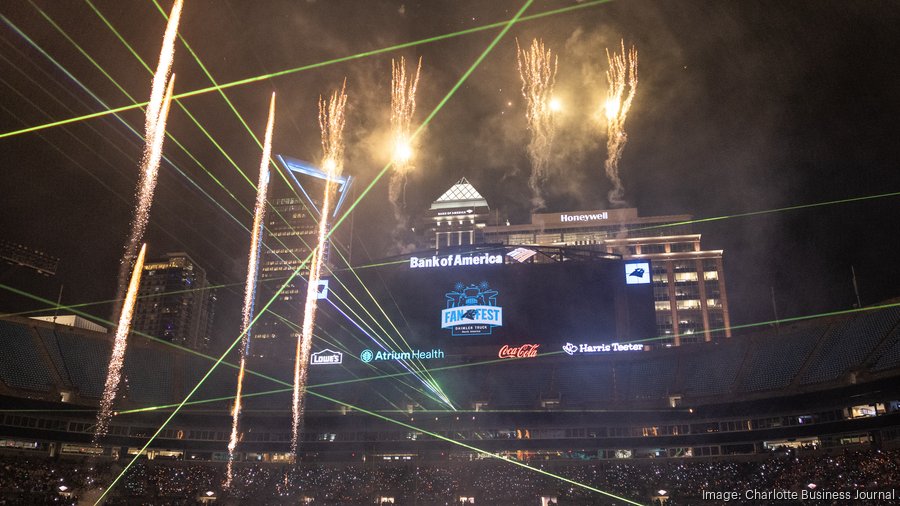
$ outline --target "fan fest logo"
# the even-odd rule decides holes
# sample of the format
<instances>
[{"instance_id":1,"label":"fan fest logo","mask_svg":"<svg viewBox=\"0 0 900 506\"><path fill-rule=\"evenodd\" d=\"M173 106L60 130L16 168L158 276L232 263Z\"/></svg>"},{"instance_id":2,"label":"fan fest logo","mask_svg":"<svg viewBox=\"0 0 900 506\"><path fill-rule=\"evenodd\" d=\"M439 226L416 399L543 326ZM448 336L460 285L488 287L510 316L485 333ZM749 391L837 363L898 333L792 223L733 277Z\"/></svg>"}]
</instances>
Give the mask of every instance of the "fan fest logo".
<instances>
[{"instance_id":1,"label":"fan fest logo","mask_svg":"<svg viewBox=\"0 0 900 506\"><path fill-rule=\"evenodd\" d=\"M447 306L441 313L441 327L451 329L451 336L467 336L490 335L495 327L502 326L502 308L497 305L498 291L491 289L486 280L480 283L467 285L461 282L456 283L454 290L445 294Z\"/></svg>"}]
</instances>

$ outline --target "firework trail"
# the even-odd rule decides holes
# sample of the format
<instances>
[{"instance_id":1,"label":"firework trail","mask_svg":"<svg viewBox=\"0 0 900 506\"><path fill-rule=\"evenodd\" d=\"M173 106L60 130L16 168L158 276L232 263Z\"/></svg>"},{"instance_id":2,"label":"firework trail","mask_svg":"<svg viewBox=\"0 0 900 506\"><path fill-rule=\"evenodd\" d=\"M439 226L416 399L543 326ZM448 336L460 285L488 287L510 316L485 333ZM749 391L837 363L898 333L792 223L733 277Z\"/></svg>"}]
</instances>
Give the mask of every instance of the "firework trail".
<instances>
[{"instance_id":1,"label":"firework trail","mask_svg":"<svg viewBox=\"0 0 900 506\"><path fill-rule=\"evenodd\" d=\"M176 0L169 17L157 68L152 81L150 100L145 112L145 144L137 195L137 204L132 222L132 227L119 268L113 316L114 321L119 317L120 305L126 289L129 269L143 238L149 216L149 212L157 179L158 163L152 164L147 163L151 156L151 151L160 122L164 131L165 116L161 114L168 81L174 54L174 45L181 13L183 0Z\"/></svg>"},{"instance_id":2,"label":"firework trail","mask_svg":"<svg viewBox=\"0 0 900 506\"><path fill-rule=\"evenodd\" d=\"M408 173L413 169L410 130L410 123L416 107L415 98L417 86L420 74L422 60L420 56L414 76L407 77L405 59L401 56L398 63L392 59L392 69L391 122L393 148L393 172L391 176L389 190L389 199L394 211L398 229L405 229L406 219L404 211L405 203L405 191Z\"/></svg>"},{"instance_id":3,"label":"firework trail","mask_svg":"<svg viewBox=\"0 0 900 506\"><path fill-rule=\"evenodd\" d=\"M270 177L269 168L269 163L274 122L275 102L275 93L271 98L259 172L258 189L251 238L250 251L248 257L248 270L245 285L245 290L241 328L242 339L240 351L241 355L235 400L232 413L232 429L228 446L229 457L227 462L225 488L230 488L233 477L233 465L234 451L237 445L239 437L239 417L241 409L242 386L250 341L249 330L253 315L260 253L260 241L265 217L267 189Z\"/></svg>"},{"instance_id":4,"label":"firework trail","mask_svg":"<svg viewBox=\"0 0 900 506\"><path fill-rule=\"evenodd\" d=\"M93 439L95 444L107 434L112 413L112 408L120 381L129 332L144 262L146 247L145 243L141 248L137 257L128 287L117 329L108 368L104 391L97 417Z\"/></svg>"},{"instance_id":5,"label":"firework trail","mask_svg":"<svg viewBox=\"0 0 900 506\"><path fill-rule=\"evenodd\" d=\"M620 207L627 205L624 199L624 189L619 174L619 162L627 140L624 124L635 95L638 81L637 72L637 53L634 45L627 53L622 40L621 45L621 54L606 52L609 66L607 73L608 88L606 101L604 106L607 125L607 147L608 155L605 165L606 173L613 183L613 189L609 192L608 196L611 206Z\"/></svg>"},{"instance_id":6,"label":"firework trail","mask_svg":"<svg viewBox=\"0 0 900 506\"><path fill-rule=\"evenodd\" d=\"M301 335L299 336L295 360L291 451L296 457L299 435L301 429L309 361L317 302L317 290L323 264L331 203L331 197L334 190L336 178L342 173L344 145L343 134L347 96L345 80L340 92L335 91L327 102L320 97L319 102L319 119L323 152L322 166L326 173L326 183L320 214L317 246L313 253L310 265Z\"/></svg>"},{"instance_id":7,"label":"firework trail","mask_svg":"<svg viewBox=\"0 0 900 506\"><path fill-rule=\"evenodd\" d=\"M95 442L106 434L112 406L121 377L121 369L131 322L146 246L143 245L135 263L124 301L119 312L119 320L112 355L110 361L94 438ZM146 225L146 217L156 180L156 176L161 158L167 116L169 111L175 78L173 73L169 81L150 144L146 147L142 167L142 186L139 191L141 195L147 195L147 202L141 201L137 209L144 209L143 229Z\"/></svg>"},{"instance_id":8,"label":"firework trail","mask_svg":"<svg viewBox=\"0 0 900 506\"><path fill-rule=\"evenodd\" d=\"M528 182L532 192L532 211L544 208L544 200L539 186L547 175L550 152L555 131L553 117L552 96L557 70L558 60L549 49L545 49L542 40L534 39L529 50L523 50L516 39L518 68L522 83L522 92L526 102L526 117L531 137L527 150L533 168Z\"/></svg>"}]
</instances>

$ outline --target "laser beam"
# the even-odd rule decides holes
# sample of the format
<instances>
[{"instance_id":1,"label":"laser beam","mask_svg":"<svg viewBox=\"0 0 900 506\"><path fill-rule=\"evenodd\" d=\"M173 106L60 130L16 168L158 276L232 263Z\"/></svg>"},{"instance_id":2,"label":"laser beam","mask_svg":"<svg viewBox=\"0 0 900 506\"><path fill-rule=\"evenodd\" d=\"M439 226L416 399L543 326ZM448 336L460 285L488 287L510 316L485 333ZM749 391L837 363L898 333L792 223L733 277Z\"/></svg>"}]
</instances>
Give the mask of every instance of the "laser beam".
<instances>
[{"instance_id":1,"label":"laser beam","mask_svg":"<svg viewBox=\"0 0 900 506\"><path fill-rule=\"evenodd\" d=\"M182 99L215 91L231 88L304 71L378 55L420 45L436 42L503 27L513 20L507 20L408 42L368 51L262 75L247 78L231 82L181 93L173 96L173 100L178 101ZM54 127L78 122L127 111L146 106L146 102L103 110L75 117L25 128L0 134L0 139ZM611 2L613 0L595 0L562 8L550 10L516 19L515 23L524 22L592 7Z\"/></svg>"}]
</instances>

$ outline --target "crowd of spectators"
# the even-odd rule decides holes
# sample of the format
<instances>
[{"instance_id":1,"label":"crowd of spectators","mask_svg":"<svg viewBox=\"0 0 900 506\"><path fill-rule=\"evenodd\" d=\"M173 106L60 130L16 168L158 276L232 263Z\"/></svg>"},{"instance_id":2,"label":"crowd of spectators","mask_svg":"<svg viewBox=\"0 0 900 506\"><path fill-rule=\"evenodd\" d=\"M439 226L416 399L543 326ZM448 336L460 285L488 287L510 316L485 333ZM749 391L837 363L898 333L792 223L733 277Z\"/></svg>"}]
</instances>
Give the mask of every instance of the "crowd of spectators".
<instances>
[{"instance_id":1,"label":"crowd of spectators","mask_svg":"<svg viewBox=\"0 0 900 506\"><path fill-rule=\"evenodd\" d=\"M539 471L493 459L468 462L422 463L302 464L297 466L268 464L238 464L233 486L224 490L224 464L171 461L142 461L131 467L110 495L109 505L167 504L172 505L209 504L375 504L379 497L393 497L393 504L459 504L460 497L474 497L476 504L505 505L540 504L540 496L555 497L559 504L624 504L598 490L647 505L656 497L666 497L666 506L719 503L701 498L703 491L787 490L870 491L889 490L900 485L900 450L866 450L853 452L759 455L752 458L633 460L527 463ZM0 456L0 505L27 504L92 504L125 466L121 462ZM804 504L834 504L830 500ZM759 500L745 504L763 504Z\"/></svg>"}]
</instances>

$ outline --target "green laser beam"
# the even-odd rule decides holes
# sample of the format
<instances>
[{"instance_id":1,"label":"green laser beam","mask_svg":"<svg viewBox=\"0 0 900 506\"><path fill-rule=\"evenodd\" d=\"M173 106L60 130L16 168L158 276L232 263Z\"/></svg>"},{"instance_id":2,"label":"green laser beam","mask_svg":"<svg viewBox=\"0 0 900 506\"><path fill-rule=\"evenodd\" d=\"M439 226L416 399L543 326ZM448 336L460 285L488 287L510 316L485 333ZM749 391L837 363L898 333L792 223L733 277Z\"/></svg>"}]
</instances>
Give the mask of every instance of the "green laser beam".
<instances>
[{"instance_id":1,"label":"green laser beam","mask_svg":"<svg viewBox=\"0 0 900 506\"><path fill-rule=\"evenodd\" d=\"M179 103L180 107L218 150L241 175L250 186L256 190L255 184L224 149L186 108L183 104ZM85 0L95 13L137 59L146 70L152 75L153 71L109 21L89 0ZM87 58L132 101L136 102L113 78L88 55L40 9L32 3L53 26ZM225 94L220 88L218 92L261 150L262 145L258 138L232 103ZM169 136L221 187L246 211L250 213L249 209L245 206L209 171L190 153L170 135ZM180 39L212 84L217 86L218 84L190 45L180 34ZM270 162L294 194L307 210L310 216L316 216L307 206L305 200L301 198L274 161L270 158ZM293 232L308 249L312 249L280 212L277 207L269 203L270 207ZM380 323L375 319L364 305L348 289L348 293L381 328ZM432 379L420 378L422 382L427 384L433 389L440 392L440 386ZM296 260L300 260L294 252L284 244L280 237L274 238L293 255ZM168 19L168 15L156 0L152 0L164 18ZM355 276L359 279L349 262L337 248L338 253L348 266ZM394 347L402 348L382 327L382 331L391 339ZM418 369L428 375L424 365L419 361ZM410 346L400 334L400 338L411 351ZM339 277L334 275L334 279L343 285ZM381 307L376 298L372 298L376 305ZM387 349L392 346L384 342ZM363 285L371 297L371 292Z\"/></svg>"},{"instance_id":2,"label":"green laser beam","mask_svg":"<svg viewBox=\"0 0 900 506\"><path fill-rule=\"evenodd\" d=\"M61 305L51 301L51 305L42 308L24 311L9 313L0 313L0 318L25 315L49 311L66 310L118 302L114 299L108 299L97 301L87 302L68 305ZM160 296L161 295L171 295L187 293L240 286L244 286L245 281L240 282L212 285L207 287L184 289L139 296L138 299ZM398 260L365 265L355 267L356 270L407 263L407 260ZM288 276L259 280L259 283L268 283L281 281L288 278ZM348 269L332 269L333 272L340 272ZM103 320L103 323L112 324L109 321ZM92 319L98 318L91 315Z\"/></svg>"},{"instance_id":3,"label":"green laser beam","mask_svg":"<svg viewBox=\"0 0 900 506\"><path fill-rule=\"evenodd\" d=\"M306 388L312 389L373 381L395 378L414 374L410 371L391 373L374 376L348 379L310 385ZM494 359L476 362L431 368L432 372L445 371L492 364L501 363L510 363L527 359L515 357L507 359ZM177 407L177 404L168 404L164 405L153 406L116 411L117 415L166 409ZM201 404L233 399L235 395L217 398L192 401L186 405ZM256 394L261 395L280 393L287 391L292 391L292 388L271 390ZM561 354L562 350L538 354L538 357L543 357ZM289 382L279 381L286 386L292 386Z\"/></svg>"},{"instance_id":4,"label":"green laser beam","mask_svg":"<svg viewBox=\"0 0 900 506\"><path fill-rule=\"evenodd\" d=\"M146 449L156 438L181 409L184 406L224 360L228 353L242 340L248 329L252 327L264 312L278 297L283 290L290 282L305 266L313 254L311 253L293 272L292 276L287 280L280 287L264 306L262 310L252 319L250 325L242 331L227 349L221 355L181 402L173 411L169 417L163 422L155 433L148 440L138 453L136 453L134 457L122 470L94 504L98 506L127 471L146 450Z\"/></svg>"},{"instance_id":5,"label":"green laser beam","mask_svg":"<svg viewBox=\"0 0 900 506\"><path fill-rule=\"evenodd\" d=\"M145 338L203 358L214 362L216 358L202 353L192 349L184 347L139 331L132 331L132 333ZM0 284L0 288L4 289L13 293L46 303L50 303L51 301L7 285ZM112 322L96 316L76 310L71 311L76 314L97 322L114 325ZM249 369L245 369L248 374L254 375L280 384L289 385L288 383L270 376ZM238 365L225 361L224 364L234 369L238 369ZM264 308L264 312L268 312L285 321L281 316ZM289 284L290 278L280 278L286 279ZM422 393L427 396L423 391Z\"/></svg>"},{"instance_id":6,"label":"green laser beam","mask_svg":"<svg viewBox=\"0 0 900 506\"><path fill-rule=\"evenodd\" d=\"M376 298L371 293L353 269L349 262L344 256L340 249L335 248L339 256L343 259L345 263L375 304L381 311L381 312L397 332L398 336L407 349L411 350L411 347L399 331L391 319L387 315ZM227 96L223 89L219 88L218 91L220 95L259 148L262 149L262 145L259 139ZM215 86L219 85L196 53L184 37L179 34L179 38L210 81ZM376 324L396 348L403 349L393 338L374 316L368 310L350 290L346 291ZM273 159L270 158L270 162L294 194L306 209L310 216L314 217L316 215L308 207L304 199L300 198L295 189L287 179ZM428 373L423 363L417 359L413 360L418 363L417 369L425 374L428 378L419 378L425 383L440 393L440 387L433 378ZM97 9L94 9L97 14L103 18L109 28L113 30L122 42L127 45L124 39L106 19L102 15ZM165 19L168 19L168 14L161 6L157 0L152 0L157 9ZM296 232L291 225L281 214L275 206L271 206L276 213L290 229ZM241 173L251 186L255 187L251 181L236 164L232 163L235 167ZM333 279L346 288L346 286L339 277L333 275ZM312 249L301 236L298 235L301 241L307 248ZM223 154L231 161L230 157L213 141ZM367 324L372 332L377 338L377 333ZM358 315L354 311L354 315L362 321L364 320ZM383 341L384 345L389 348L392 346ZM144 67L150 70L145 63ZM299 260L295 254L294 255L295 259ZM86 0L89 4L91 0ZM132 53L136 55L132 49Z\"/></svg>"},{"instance_id":7,"label":"green laser beam","mask_svg":"<svg viewBox=\"0 0 900 506\"><path fill-rule=\"evenodd\" d=\"M35 49L39 52L96 101L106 108L106 104L102 100L32 39L6 17L0 14L0 19L22 37ZM181 175L187 179L194 187L240 226L246 229L244 225L189 176L167 157L163 156L164 160ZM207 173L215 180L219 181L202 164L199 160L176 139L167 132L167 136L177 145ZM115 113L116 119L121 122L124 126L136 136L143 140L143 137L122 118ZM75 44L79 51L84 52L80 47Z\"/></svg>"},{"instance_id":8,"label":"green laser beam","mask_svg":"<svg viewBox=\"0 0 900 506\"><path fill-rule=\"evenodd\" d=\"M114 488L116 484L152 442L200 387L242 338L246 332L246 328L219 358L188 394L185 398L135 456L123 469L98 499L95 506L101 503L106 495ZM514 17L493 40L489 45L463 75L415 132L413 138L425 127L469 76L508 31L514 23L534 0L527 0ZM311 258L312 251L308 257L294 270L293 274L280 288L266 304L262 310L268 309L292 279ZM352 205L332 227L326 235L326 240L336 231L347 215L365 196L372 185L370 184L366 191L357 198ZM379 174L379 178L392 165L388 164ZM253 320L248 328L252 326L263 312L261 311Z\"/></svg>"},{"instance_id":9,"label":"green laser beam","mask_svg":"<svg viewBox=\"0 0 900 506\"><path fill-rule=\"evenodd\" d=\"M218 151L253 189L257 190L255 183L225 150L222 146L183 104L177 102L180 108ZM253 212L242 202L184 146L167 131L166 135L174 142L221 188L246 212L252 216ZM89 0L85 0L94 12L147 71L153 76L154 71L138 54L106 17ZM74 45L109 79L133 102L137 103L121 86L92 59L69 37L57 27L60 32ZM220 91L223 97L259 147L262 150L262 145L245 121L224 94ZM217 84L186 40L179 35L180 39L213 84ZM290 230L299 237L304 245L309 247L294 228L278 210L266 199L269 205L275 213ZM270 158L270 162L289 188L293 188L276 163ZM273 237L282 246L290 250L280 237ZM160 9L166 19L169 18L156 2L156 8ZM301 260L295 255L295 260ZM304 206L307 204L301 200ZM294 194L299 197L294 190Z\"/></svg>"},{"instance_id":10,"label":"green laser beam","mask_svg":"<svg viewBox=\"0 0 900 506\"><path fill-rule=\"evenodd\" d=\"M629 232L663 228L702 223L719 221L729 219L763 215L768 214L827 206L861 201L900 196L900 191L863 196L853 197L835 200L790 206L778 208L711 217L688 220L664 224L628 229Z\"/></svg>"},{"instance_id":11,"label":"green laser beam","mask_svg":"<svg viewBox=\"0 0 900 506\"><path fill-rule=\"evenodd\" d=\"M390 417L349 404L316 392L308 392L312 395L349 408L368 415L427 435L439 440L443 441L474 451L491 458L510 463L529 470L560 480L564 482L632 505L641 506L641 504L631 500L571 479L528 465L523 462L505 457L447 437Z\"/></svg>"},{"instance_id":12,"label":"green laser beam","mask_svg":"<svg viewBox=\"0 0 900 506\"><path fill-rule=\"evenodd\" d=\"M456 92L505 35L515 22L511 20L491 42L488 46L479 56L473 64L466 71L413 133L410 137L411 141L415 140L438 113L442 110L445 105ZM340 217L334 224L331 229L326 235L326 239L330 238L333 233L351 213L362 199L366 196L377 183L392 166L392 161L386 164L382 170L378 173L357 198ZM527 0L525 4L517 13L513 19L518 19L527 8L531 4L533 0Z\"/></svg>"},{"instance_id":13,"label":"green laser beam","mask_svg":"<svg viewBox=\"0 0 900 506\"><path fill-rule=\"evenodd\" d=\"M108 73L104 70L88 55L66 34L63 32L61 30L55 22L51 19L32 2L32 4L45 18L49 22L59 31L63 34L63 36L79 49L80 52L87 58L96 66L97 66L102 73L108 78L113 81L114 84L124 93L131 99L130 95L115 82ZM823 204L819 204L803 205L799 206L795 206L788 208L783 208L775 210L763 211L747 213L740 214L732 216L731 217L747 216L751 215L760 214L764 212L773 212L781 210L785 210L798 209L806 207L813 207L817 205L825 205L830 204L828 203ZM723 219L726 217L719 217L715 218L709 218L697 220L692 220L691 222L695 222L712 221L718 219ZM864 198L858 198L856 199L846 199L838 201L834 201L830 203L832 203L837 203L848 202L856 200L860 200ZM238 115L239 119L244 123L245 127L247 127L246 122L243 122L243 120L233 106L231 106L233 111ZM666 226L673 226L675 225L689 223L689 222L679 222L679 223L663 225ZM191 50L192 55L194 55L194 57L202 67L202 64L197 57L195 53ZM111 29L115 30L101 15L101 19L103 19ZM124 42L124 40L118 32L115 32L118 37ZM134 52L132 48L125 43L131 52L137 56ZM220 90L219 90L223 97L228 101L227 97L224 96L224 92ZM206 72L207 74L210 78L213 83L216 84L212 77ZM149 71L149 69L143 61L140 62L146 67ZM259 143L258 138L257 140L255 136L253 136L257 143L258 145ZM881 196L890 195L892 194L890 194L885 194ZM88 1L89 5L94 6ZM872 198L877 198L878 196L874 197L869 197ZM182 37L182 41L186 43ZM400 346L395 343L394 344L399 347ZM159 6L157 2L157 6L159 9ZM184 109L184 107L182 104L182 109ZM368 290L365 286L366 290L368 293ZM209 136L208 132L207 131L207 136ZM183 145L181 149L184 149ZM391 320L391 324L393 325L393 323ZM402 340L402 335L400 335L400 336ZM653 227L647 227L650 228L655 228ZM203 66L204 70L205 72L205 66L204 68ZM252 181L250 183L252 186ZM381 309L380 306L379 304L379 308ZM165 14L164 12L163 10L163 14ZM252 136L252 132L251 130L251 134ZM220 149L221 151L221 147L219 147ZM225 154L226 156L227 158L227 154ZM352 268L351 266L351 270L352 272ZM382 308L382 312L384 312L383 310ZM426 369L426 373L427 375L427 371ZM238 170L240 171L239 167ZM396 328L395 324L394 327ZM198 126L200 126L199 123ZM196 124L196 119L195 122ZM377 300L376 303L377 305Z\"/></svg>"},{"instance_id":14,"label":"green laser beam","mask_svg":"<svg viewBox=\"0 0 900 506\"><path fill-rule=\"evenodd\" d=\"M748 328L772 325L776 323L789 323L823 317L837 316L890 308L900 306L900 302L873 306L793 317L738 325L730 328L735 329ZM374 380L408 375L412 372L399 372L373 377L361 378L311 385L309 388L330 386L356 382ZM174 348L191 353L210 360L215 360L215 358L158 338L144 334L138 334ZM0 284L0 288L38 300L47 301L42 299L17 289ZM638 343L651 342L671 338L671 336L659 336L646 339L629 341L629 343ZM285 385L290 385L290 383L252 371L248 369L248 373L254 374L274 382ZM463 364L429 369L433 372L464 367L471 364ZM495 359L488 361L474 363L478 365L508 361L510 359ZM108 323L104 320L85 313L78 313L90 319ZM726 329L722 328L711 329L711 333L722 332ZM542 356L562 353L559 351L539 354ZM226 362L224 363L233 368L238 368L233 364ZM175 406L173 405L158 406L158 408Z\"/></svg>"},{"instance_id":15,"label":"green laser beam","mask_svg":"<svg viewBox=\"0 0 900 506\"><path fill-rule=\"evenodd\" d=\"M493 29L499 28L506 25L509 21L502 21L445 34L444 34L341 57L263 75L251 77L219 85L194 90L173 95L174 101L219 90L235 87L331 65L355 60L430 43L441 41ZM66 119L0 134L0 139L95 118L126 111L145 106L149 103L143 102L86 114L82 116ZM575 5L547 11L523 17L515 22L524 22L592 7L610 2L611 0L596 0Z\"/></svg>"},{"instance_id":16,"label":"green laser beam","mask_svg":"<svg viewBox=\"0 0 900 506\"><path fill-rule=\"evenodd\" d=\"M734 218L753 216L810 208L900 196L900 192L889 192L889 193L852 197L842 199L763 210L690 220L669 224L657 225L633 229L629 231L637 231L652 228L661 228L696 223L717 221ZM44 308L11 313L0 313L0 318L24 315L54 310L68 310L72 308L85 307L116 302L113 298L108 300L88 302L69 305L59 305L51 301L51 305ZM366 264L352 268L357 271L362 269L366 269L406 263L405 259ZM215 285L208 288L212 289L244 285L243 281L235 283ZM179 291L165 292L163 294L178 294L201 290L206 288L193 288ZM286 278L274 278L267 280L262 280L259 282L269 282L281 280ZM340 272L351 268L343 268L330 269L334 272Z\"/></svg>"},{"instance_id":17,"label":"green laser beam","mask_svg":"<svg viewBox=\"0 0 900 506\"><path fill-rule=\"evenodd\" d=\"M233 159L224 149L187 109L183 104L179 103L180 107L203 133L207 138L231 164L249 185L255 190L257 189L254 183ZM90 1L86 0L88 4L97 15L135 57L152 76L153 71L109 21ZM136 102L123 88L88 55L44 13L38 7L34 6L50 22L74 45L109 79L132 101ZM261 150L263 146L252 130L222 90L218 90L220 94L254 141ZM180 39L207 77L214 85L218 84L186 40L179 34ZM251 214L253 213L245 206L213 175L193 155L187 153L221 187L247 212ZM301 198L271 157L269 161L310 214L311 217L315 215L306 205L306 202ZM275 206L268 202L272 209L282 221L300 240L308 249L312 249ZM301 260L278 236L274 238L297 260ZM155 5L164 18L168 19L168 15L158 3L154 0ZM341 282L338 277L334 276L335 280ZM348 291L351 296L355 299L355 295ZM187 151L184 147L179 144L183 150ZM338 249L338 254L342 255Z\"/></svg>"}]
</instances>

